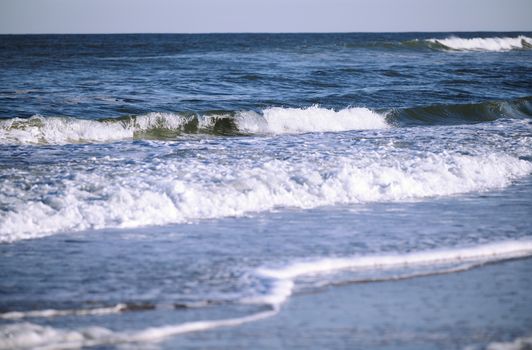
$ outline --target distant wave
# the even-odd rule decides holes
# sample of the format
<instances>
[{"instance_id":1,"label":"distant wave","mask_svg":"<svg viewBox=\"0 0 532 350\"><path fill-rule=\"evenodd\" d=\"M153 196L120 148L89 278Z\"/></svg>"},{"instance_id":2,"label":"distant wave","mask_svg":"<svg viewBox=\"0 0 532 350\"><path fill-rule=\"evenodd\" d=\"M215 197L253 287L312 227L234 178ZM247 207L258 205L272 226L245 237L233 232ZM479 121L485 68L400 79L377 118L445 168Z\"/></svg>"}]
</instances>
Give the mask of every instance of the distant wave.
<instances>
[{"instance_id":1,"label":"distant wave","mask_svg":"<svg viewBox=\"0 0 532 350\"><path fill-rule=\"evenodd\" d=\"M443 39L428 39L426 42L438 45L446 49L465 51L506 51L518 49L532 49L532 38L521 35L515 38L509 37L470 38L451 37Z\"/></svg>"},{"instance_id":2,"label":"distant wave","mask_svg":"<svg viewBox=\"0 0 532 350\"><path fill-rule=\"evenodd\" d=\"M527 50L532 49L532 38L524 35L519 35L515 37L482 37L466 38L453 35L443 38L419 38L400 41L385 41L381 40L375 41L358 41L345 44L345 48L359 49L357 48L370 49L427 51L470 51L501 52L515 50Z\"/></svg>"},{"instance_id":3,"label":"distant wave","mask_svg":"<svg viewBox=\"0 0 532 350\"><path fill-rule=\"evenodd\" d=\"M216 112L200 115L181 113L150 113L145 115L93 120L65 117L52 117L34 116L30 118L15 118L0 120L0 144L57 144L107 142L138 139L169 140L185 134L225 135L274 134L321 132L336 132L354 130L380 129L398 126L470 123L490 121L500 118L532 118L532 96L519 99L504 101L491 101L475 104L442 105L384 110L374 110L358 107L345 108L337 111L316 106L305 108L291 108L271 107L260 112L248 111L238 111Z\"/></svg>"}]
</instances>

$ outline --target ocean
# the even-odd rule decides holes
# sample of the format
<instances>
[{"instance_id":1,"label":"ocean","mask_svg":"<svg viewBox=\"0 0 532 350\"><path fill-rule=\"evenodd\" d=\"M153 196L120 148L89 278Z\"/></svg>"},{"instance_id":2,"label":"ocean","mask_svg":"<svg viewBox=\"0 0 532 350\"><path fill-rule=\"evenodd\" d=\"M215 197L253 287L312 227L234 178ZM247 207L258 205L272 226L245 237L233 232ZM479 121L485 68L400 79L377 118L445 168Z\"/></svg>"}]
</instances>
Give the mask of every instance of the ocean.
<instances>
[{"instance_id":1,"label":"ocean","mask_svg":"<svg viewBox=\"0 0 532 350\"><path fill-rule=\"evenodd\" d=\"M529 349L532 341L532 33L467 33L15 35L0 35L0 349L510 349Z\"/></svg>"}]
</instances>

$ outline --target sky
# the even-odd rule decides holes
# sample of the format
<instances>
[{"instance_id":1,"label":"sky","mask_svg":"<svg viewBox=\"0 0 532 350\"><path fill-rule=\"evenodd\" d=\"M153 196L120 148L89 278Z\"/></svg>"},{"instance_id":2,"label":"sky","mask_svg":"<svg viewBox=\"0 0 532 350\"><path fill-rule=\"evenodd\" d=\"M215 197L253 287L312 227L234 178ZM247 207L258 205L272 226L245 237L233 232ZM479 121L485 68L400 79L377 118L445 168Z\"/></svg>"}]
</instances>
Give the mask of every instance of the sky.
<instances>
[{"instance_id":1,"label":"sky","mask_svg":"<svg viewBox=\"0 0 532 350\"><path fill-rule=\"evenodd\" d=\"M424 31L532 31L532 0L0 0L0 34L51 33L202 33L225 32L395 32Z\"/></svg>"}]
</instances>

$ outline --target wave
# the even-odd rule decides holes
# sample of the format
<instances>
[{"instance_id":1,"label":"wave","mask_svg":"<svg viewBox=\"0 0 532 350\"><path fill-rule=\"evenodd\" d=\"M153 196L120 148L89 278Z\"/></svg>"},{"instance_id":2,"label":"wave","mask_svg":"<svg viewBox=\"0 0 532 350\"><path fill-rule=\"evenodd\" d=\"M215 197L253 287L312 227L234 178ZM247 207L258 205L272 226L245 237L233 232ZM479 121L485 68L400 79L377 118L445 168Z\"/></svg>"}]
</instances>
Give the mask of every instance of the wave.
<instances>
[{"instance_id":1,"label":"wave","mask_svg":"<svg viewBox=\"0 0 532 350\"><path fill-rule=\"evenodd\" d=\"M266 109L259 113L253 111L239 112L225 112L203 115L190 115L175 113L150 113L146 115L96 120L90 120L67 117L50 117L34 116L28 119L14 118L0 121L0 144L56 144L98 142L138 139L170 139L183 134L239 135L248 134L272 134L341 131L384 128L389 127L383 115L365 108L347 108L339 111L313 106L308 108L285 108L275 107Z\"/></svg>"},{"instance_id":2,"label":"wave","mask_svg":"<svg viewBox=\"0 0 532 350\"><path fill-rule=\"evenodd\" d=\"M415 124L449 124L472 123L490 121L500 118L532 118L532 96L506 101L490 101L474 104L438 105L386 110L373 110L361 107L350 107L336 111L316 106L305 108L293 108L271 107L260 112L248 111L238 111L216 112L200 115L181 113L150 113L145 115L93 120L81 119L69 117L51 117L35 116L26 119L16 118L0 120L0 144L56 144L110 142L124 140L150 139L155 140L171 140L183 135L193 134L234 136L256 134L261 135L319 132L336 132L354 130L383 129L393 126L407 126Z\"/></svg>"},{"instance_id":3,"label":"wave","mask_svg":"<svg viewBox=\"0 0 532 350\"><path fill-rule=\"evenodd\" d=\"M500 118L517 119L532 118L532 96L527 96L522 98L504 101L488 101L480 103L423 106L411 108L394 109L386 113L387 119L392 125L406 126L415 125L445 125L487 122L496 120Z\"/></svg>"},{"instance_id":4,"label":"wave","mask_svg":"<svg viewBox=\"0 0 532 350\"><path fill-rule=\"evenodd\" d=\"M494 342L490 343L486 346L486 350L524 350L532 348L532 335L527 337L520 337L512 341L508 342Z\"/></svg>"},{"instance_id":5,"label":"wave","mask_svg":"<svg viewBox=\"0 0 532 350\"><path fill-rule=\"evenodd\" d=\"M450 34L449 36L441 38L416 38L402 41L396 40L357 41L345 44L345 48L360 49L395 50L418 51L438 51L442 52L455 51L501 52L515 50L527 50L532 49L532 37L523 34L513 37L478 37L468 38Z\"/></svg>"},{"instance_id":6,"label":"wave","mask_svg":"<svg viewBox=\"0 0 532 350\"><path fill-rule=\"evenodd\" d=\"M0 242L8 242L45 236L64 231L77 231L89 229L126 228L189 222L195 220L236 216L271 210L277 207L291 207L305 209L328 205L408 200L495 189L506 186L514 179L532 173L532 165L529 161L498 153L467 155L446 152L422 156L388 159L385 154L370 154L362 159L355 157L336 157L317 163L310 160L295 163L289 160L271 160L260 165L247 164L207 167L199 160L189 159L185 169L168 162L155 173L140 174L133 170L118 182L108 179L105 174L78 174L62 184L61 190L53 195L53 199L42 198L12 203L10 210L0 213ZM4 188L16 194L18 189ZM176 178L175 173L180 174L187 177Z\"/></svg>"},{"instance_id":7,"label":"wave","mask_svg":"<svg viewBox=\"0 0 532 350\"><path fill-rule=\"evenodd\" d=\"M511 259L527 257L532 255L532 240L520 240L486 244L470 247L431 251L423 251L397 255L379 255L357 256L346 258L330 258L291 264L275 269L261 267L251 272L262 284L262 289L253 291L254 295L240 300L240 304L257 304L267 306L267 310L236 318L188 322L148 328L134 331L113 331L106 328L93 326L75 330L68 330L34 324L27 322L0 326L0 349L73 349L82 347L101 346L116 344L153 342L169 337L194 332L205 331L223 327L233 327L275 316L293 293L296 280L304 275L329 274L342 270L372 269L380 270L392 267L399 267L407 269L420 265L432 265L435 269L431 272L435 274L448 272L437 267L450 263L470 262L469 269L486 264ZM502 346L511 344L494 344L493 348L507 348ZM519 339L515 342L528 344L528 339ZM417 274L406 275L406 278L416 278Z\"/></svg>"},{"instance_id":8,"label":"wave","mask_svg":"<svg viewBox=\"0 0 532 350\"><path fill-rule=\"evenodd\" d=\"M320 132L377 129L387 128L388 126L383 115L366 108L357 108L355 107L343 109L339 111L313 106L305 109L297 108L282 108L276 107L267 109L263 111L262 115L250 112L238 114L236 119L239 130L251 133L271 133L275 134L292 133Z\"/></svg>"},{"instance_id":9,"label":"wave","mask_svg":"<svg viewBox=\"0 0 532 350\"><path fill-rule=\"evenodd\" d=\"M521 35L515 38L505 37L501 38L497 37L489 38L466 38L452 37L444 39L427 39L426 42L433 44L440 45L445 49L463 51L506 51L515 50L532 49L532 38Z\"/></svg>"},{"instance_id":10,"label":"wave","mask_svg":"<svg viewBox=\"0 0 532 350\"><path fill-rule=\"evenodd\" d=\"M450 50L469 51L506 51L520 49L532 49L532 38L522 35L513 38L511 37L465 38L455 37L451 37L443 39L428 39L424 41L430 44L435 44L430 47L438 49L441 48Z\"/></svg>"}]
</instances>

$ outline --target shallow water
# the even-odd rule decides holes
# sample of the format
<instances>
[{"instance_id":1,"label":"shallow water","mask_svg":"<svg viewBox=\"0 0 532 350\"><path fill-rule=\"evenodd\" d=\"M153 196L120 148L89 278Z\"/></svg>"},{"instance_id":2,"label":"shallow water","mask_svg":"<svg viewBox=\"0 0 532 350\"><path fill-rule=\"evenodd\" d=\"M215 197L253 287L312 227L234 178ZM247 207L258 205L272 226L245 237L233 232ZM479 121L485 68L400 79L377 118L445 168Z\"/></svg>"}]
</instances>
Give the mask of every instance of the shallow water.
<instances>
[{"instance_id":1,"label":"shallow water","mask_svg":"<svg viewBox=\"0 0 532 350\"><path fill-rule=\"evenodd\" d=\"M182 342L179 337L192 332L210 332L219 328L252 327L266 319L274 323L294 297L341 285L364 282L367 288L379 288L378 282L444 274L455 274L514 258L528 262L532 252L531 54L529 33L454 33L402 34L2 36L0 54L0 276L0 348L156 347L205 346L201 341ZM524 336L531 325L522 321L493 324L495 335L455 344L485 346L490 342ZM378 321L351 320L372 335L379 331ZM221 347L243 346L237 331L232 338L224 338ZM439 275L450 289L455 280ZM529 279L511 288L529 288ZM351 348L355 340L337 346ZM304 341L296 346L318 347ZM519 272L510 273L519 281Z\"/></svg>"}]
</instances>

